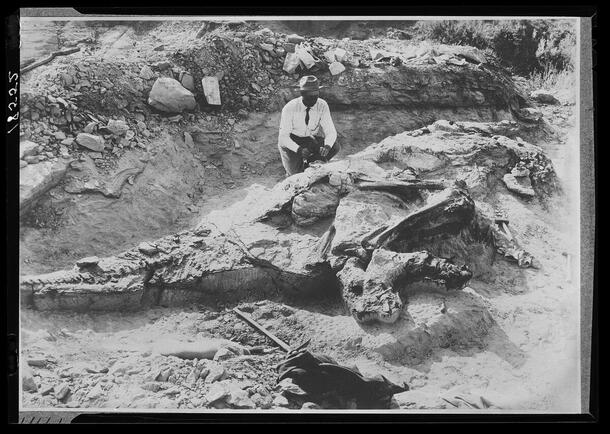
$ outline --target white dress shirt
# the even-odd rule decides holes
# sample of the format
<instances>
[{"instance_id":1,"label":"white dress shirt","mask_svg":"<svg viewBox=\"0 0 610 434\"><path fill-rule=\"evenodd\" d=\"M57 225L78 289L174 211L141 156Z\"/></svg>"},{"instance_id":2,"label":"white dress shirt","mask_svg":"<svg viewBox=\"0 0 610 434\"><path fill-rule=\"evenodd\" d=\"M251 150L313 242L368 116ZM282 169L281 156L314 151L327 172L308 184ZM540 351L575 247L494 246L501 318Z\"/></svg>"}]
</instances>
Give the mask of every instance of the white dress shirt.
<instances>
[{"instance_id":1,"label":"white dress shirt","mask_svg":"<svg viewBox=\"0 0 610 434\"><path fill-rule=\"evenodd\" d=\"M332 120L327 102L320 98L316 102L309 111L309 122L305 125L306 107L302 101L302 97L298 97L288 102L282 110L278 140L278 145L296 152L299 147L290 137L291 133L301 137L321 135L319 132L321 127L324 134L324 144L332 147L336 141L337 133Z\"/></svg>"}]
</instances>

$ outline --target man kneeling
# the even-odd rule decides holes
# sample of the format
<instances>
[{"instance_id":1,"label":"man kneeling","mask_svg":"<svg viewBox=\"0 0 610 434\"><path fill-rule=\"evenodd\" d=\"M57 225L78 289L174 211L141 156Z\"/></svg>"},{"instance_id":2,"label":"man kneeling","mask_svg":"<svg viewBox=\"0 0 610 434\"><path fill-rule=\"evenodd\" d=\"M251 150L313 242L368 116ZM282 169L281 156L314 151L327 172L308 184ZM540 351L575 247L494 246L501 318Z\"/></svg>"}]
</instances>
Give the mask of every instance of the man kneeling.
<instances>
[{"instance_id":1,"label":"man kneeling","mask_svg":"<svg viewBox=\"0 0 610 434\"><path fill-rule=\"evenodd\" d=\"M318 85L318 79L314 76L303 76L299 83L301 96L290 101L285 105L282 111L278 140L278 147L287 176L302 172L310 163L318 160L326 162L335 156L340 149L339 145L336 141L337 133L330 115L330 111L327 102L319 97L319 90L323 87Z\"/></svg>"}]
</instances>

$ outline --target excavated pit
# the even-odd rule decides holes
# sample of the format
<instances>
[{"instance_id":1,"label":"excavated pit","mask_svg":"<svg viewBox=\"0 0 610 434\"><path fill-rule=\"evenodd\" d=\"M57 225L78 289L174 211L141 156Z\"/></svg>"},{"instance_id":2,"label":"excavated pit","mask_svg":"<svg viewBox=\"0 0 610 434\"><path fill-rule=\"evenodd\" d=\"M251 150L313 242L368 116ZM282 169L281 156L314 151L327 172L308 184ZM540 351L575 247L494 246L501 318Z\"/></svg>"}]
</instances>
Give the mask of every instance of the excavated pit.
<instances>
[{"instance_id":1,"label":"excavated pit","mask_svg":"<svg viewBox=\"0 0 610 434\"><path fill-rule=\"evenodd\" d=\"M466 68L448 65L405 68L383 67L349 70L339 78L323 77L332 84L322 95L330 104L343 150L336 161L285 181L275 148L279 112L259 112L252 104L246 117L212 110L174 123L144 107L142 111L154 134L104 167L85 153L58 185L27 210L20 243L23 279L21 284L26 354L34 359L54 346L64 346L62 357L36 370L42 386L53 383L56 370L66 374L73 390L66 401L28 395L27 403L35 407L76 405L87 407L180 408L253 408L207 401L204 392L181 392L180 399L150 390L151 374L172 367L175 384L184 384L195 364L160 357L149 349L161 336L181 342L208 336L231 339L251 347L270 343L243 326L229 310L238 305L280 338L294 345L311 338L310 348L358 366L362 373L382 373L392 380L408 381L419 397L408 391L398 400L400 408L449 408L426 388L438 362L448 358L477 371L495 363L502 371L498 378L472 381L472 386L500 390L519 376L510 370L524 366L524 345L502 331L507 319L489 299L528 293L546 279L535 270L519 268L509 255L501 259L491 223L498 208L542 218L561 193L554 170L543 149L531 144L550 134L544 121L532 124L518 121L511 112L530 104L499 70L474 68L470 63ZM364 274L371 256L369 238L377 242L379 233L391 236L383 247L403 255L423 251L469 269L469 281L448 291L447 281L397 279L391 293L403 303L387 325L378 318L360 324L339 275L349 258L357 258ZM427 228L415 223L419 236L387 231L439 195L438 188L414 188L403 184L415 181L444 184L439 189L449 189L457 179L476 207L453 222ZM273 391L273 365L282 354L272 353L265 357L227 359L224 381L261 383ZM96 394L79 364L110 366L110 374L125 383ZM508 190L502 179L520 163L528 169L533 198ZM212 64L194 47L168 56L178 66L190 68L195 75ZM281 86L262 95L257 105L279 108L293 93ZM37 216L64 208L54 229L34 228ZM552 274L555 267L537 240L523 242ZM228 44L232 62L249 50L242 41ZM273 407L257 387L253 400L256 409ZM357 206L367 216L368 226L358 227ZM531 227L517 220L511 224L520 235ZM228 105L236 111L241 103L227 92ZM106 107L97 107L108 120L116 115ZM140 58L127 69L138 74ZM124 110L118 112L131 124L136 123ZM29 332L42 325L50 334ZM91 111L90 102L73 100ZM84 61L99 66L94 55ZM438 386L449 391L456 382ZM168 58L156 52L152 61ZM86 348L79 355L78 341ZM59 59L60 70L68 64Z\"/></svg>"}]
</instances>

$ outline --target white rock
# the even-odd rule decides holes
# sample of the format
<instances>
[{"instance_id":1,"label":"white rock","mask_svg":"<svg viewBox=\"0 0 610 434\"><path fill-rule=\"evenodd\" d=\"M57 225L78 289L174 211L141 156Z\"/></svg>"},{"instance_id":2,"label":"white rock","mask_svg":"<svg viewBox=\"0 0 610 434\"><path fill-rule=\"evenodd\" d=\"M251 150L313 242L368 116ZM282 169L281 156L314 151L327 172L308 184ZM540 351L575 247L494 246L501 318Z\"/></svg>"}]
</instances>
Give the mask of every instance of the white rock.
<instances>
[{"instance_id":1,"label":"white rock","mask_svg":"<svg viewBox=\"0 0 610 434\"><path fill-rule=\"evenodd\" d=\"M219 86L218 78L215 76L202 77L202 86L206 100L210 105L221 105L220 91Z\"/></svg>"},{"instance_id":2,"label":"white rock","mask_svg":"<svg viewBox=\"0 0 610 434\"><path fill-rule=\"evenodd\" d=\"M286 54L286 55L283 66L283 70L290 74L293 74L296 70L296 68L300 65L300 61L299 56L295 53L290 53L290 52Z\"/></svg>"},{"instance_id":3,"label":"white rock","mask_svg":"<svg viewBox=\"0 0 610 434\"><path fill-rule=\"evenodd\" d=\"M296 46L295 52L299 59L305 66L308 70L316 64L314 57L303 47L298 46L297 48Z\"/></svg>"},{"instance_id":4,"label":"white rock","mask_svg":"<svg viewBox=\"0 0 610 434\"><path fill-rule=\"evenodd\" d=\"M29 141L25 140L27 141L20 142L20 159L22 159L27 156L32 156L37 154L38 152L39 147L36 143Z\"/></svg>"},{"instance_id":5,"label":"white rock","mask_svg":"<svg viewBox=\"0 0 610 434\"><path fill-rule=\"evenodd\" d=\"M186 145L190 147L192 147L194 143L193 139L190 133L186 132L184 132L184 140Z\"/></svg>"},{"instance_id":6,"label":"white rock","mask_svg":"<svg viewBox=\"0 0 610 434\"><path fill-rule=\"evenodd\" d=\"M205 383L212 383L220 380L225 376L225 371L224 367L220 364L215 362L211 362L207 365L207 369L209 369L209 372L205 379Z\"/></svg>"},{"instance_id":7,"label":"white rock","mask_svg":"<svg viewBox=\"0 0 610 434\"><path fill-rule=\"evenodd\" d=\"M147 80L151 79L155 77L155 75L151 68L149 66L145 65L146 66L143 66L139 73L140 77Z\"/></svg>"},{"instance_id":8,"label":"white rock","mask_svg":"<svg viewBox=\"0 0 610 434\"><path fill-rule=\"evenodd\" d=\"M79 133L76 138L76 141L79 145L96 152L100 152L104 150L105 145L104 144L104 140L102 137L91 134L85 133Z\"/></svg>"},{"instance_id":9,"label":"white rock","mask_svg":"<svg viewBox=\"0 0 610 434\"><path fill-rule=\"evenodd\" d=\"M334 51L335 57L338 62L343 62L345 59L347 55L347 51L341 48L336 48Z\"/></svg>"},{"instance_id":10,"label":"white rock","mask_svg":"<svg viewBox=\"0 0 610 434\"><path fill-rule=\"evenodd\" d=\"M208 403L212 403L228 397L230 393L227 387L224 383L215 383L210 386L209 390L206 395L206 399Z\"/></svg>"},{"instance_id":11,"label":"white rock","mask_svg":"<svg viewBox=\"0 0 610 434\"><path fill-rule=\"evenodd\" d=\"M86 395L87 399L91 400L99 398L103 396L104 395L104 391L101 386L101 383L99 383L93 387Z\"/></svg>"},{"instance_id":12,"label":"white rock","mask_svg":"<svg viewBox=\"0 0 610 434\"><path fill-rule=\"evenodd\" d=\"M324 57L325 59L328 63L332 63L336 61L335 53L333 50L329 50L324 53Z\"/></svg>"},{"instance_id":13,"label":"white rock","mask_svg":"<svg viewBox=\"0 0 610 434\"><path fill-rule=\"evenodd\" d=\"M196 102L193 93L183 87L181 83L172 78L166 77L161 77L156 80L149 94L148 104L161 111L169 113L180 113L186 110L193 110L196 106Z\"/></svg>"},{"instance_id":14,"label":"white rock","mask_svg":"<svg viewBox=\"0 0 610 434\"><path fill-rule=\"evenodd\" d=\"M247 392L236 386L229 386L229 395L226 400L227 403L235 407L240 408L255 408L256 404L249 397Z\"/></svg>"},{"instance_id":15,"label":"white rock","mask_svg":"<svg viewBox=\"0 0 610 434\"><path fill-rule=\"evenodd\" d=\"M287 36L287 40L289 43L293 43L298 44L305 41L305 38L295 34L292 34Z\"/></svg>"},{"instance_id":16,"label":"white rock","mask_svg":"<svg viewBox=\"0 0 610 434\"><path fill-rule=\"evenodd\" d=\"M333 63L329 65L329 69L332 75L337 75L341 73L346 69L344 65L342 63L338 62L333 62Z\"/></svg>"},{"instance_id":17,"label":"white rock","mask_svg":"<svg viewBox=\"0 0 610 434\"><path fill-rule=\"evenodd\" d=\"M109 120L107 125L104 127L116 135L123 135L129 130L129 126L128 125L125 121L117 120Z\"/></svg>"},{"instance_id":18,"label":"white rock","mask_svg":"<svg viewBox=\"0 0 610 434\"><path fill-rule=\"evenodd\" d=\"M20 170L19 181L19 200L20 212L25 211L30 208L41 195L59 183L66 173L69 161L64 160L55 162L51 161L44 162L34 165L29 165Z\"/></svg>"},{"instance_id":19,"label":"white rock","mask_svg":"<svg viewBox=\"0 0 610 434\"><path fill-rule=\"evenodd\" d=\"M194 93L195 91L195 86L194 79L192 75L188 73L185 73L181 76L180 81L181 83L185 88Z\"/></svg>"},{"instance_id":20,"label":"white rock","mask_svg":"<svg viewBox=\"0 0 610 434\"><path fill-rule=\"evenodd\" d=\"M288 400L284 396L278 395L273 400L273 404L274 406L283 407L287 407L289 404Z\"/></svg>"},{"instance_id":21,"label":"white rock","mask_svg":"<svg viewBox=\"0 0 610 434\"><path fill-rule=\"evenodd\" d=\"M235 357L236 354L227 348L223 347L218 350L214 356L213 360L216 361L221 361L229 359Z\"/></svg>"},{"instance_id":22,"label":"white rock","mask_svg":"<svg viewBox=\"0 0 610 434\"><path fill-rule=\"evenodd\" d=\"M76 261L76 265L80 267L83 267L97 264L98 263L100 259L96 256L90 256L92 257L88 257L80 259Z\"/></svg>"},{"instance_id":23,"label":"white rock","mask_svg":"<svg viewBox=\"0 0 610 434\"><path fill-rule=\"evenodd\" d=\"M66 383L62 383L54 387L54 390L55 398L60 401L64 400L66 398L70 391L69 385Z\"/></svg>"}]
</instances>

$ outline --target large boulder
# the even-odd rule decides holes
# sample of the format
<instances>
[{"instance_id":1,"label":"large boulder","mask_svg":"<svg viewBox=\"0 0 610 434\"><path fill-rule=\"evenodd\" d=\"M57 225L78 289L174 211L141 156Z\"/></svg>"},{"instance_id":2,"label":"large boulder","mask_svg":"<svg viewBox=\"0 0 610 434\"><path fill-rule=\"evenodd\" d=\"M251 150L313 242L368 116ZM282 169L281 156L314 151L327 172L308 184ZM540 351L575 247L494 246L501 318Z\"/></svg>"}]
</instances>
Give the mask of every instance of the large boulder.
<instances>
[{"instance_id":1,"label":"large boulder","mask_svg":"<svg viewBox=\"0 0 610 434\"><path fill-rule=\"evenodd\" d=\"M196 102L193 93L183 87L181 83L172 78L166 77L160 77L155 82L149 94L148 104L160 111L171 113L180 113L186 110L193 110L196 106Z\"/></svg>"}]
</instances>

